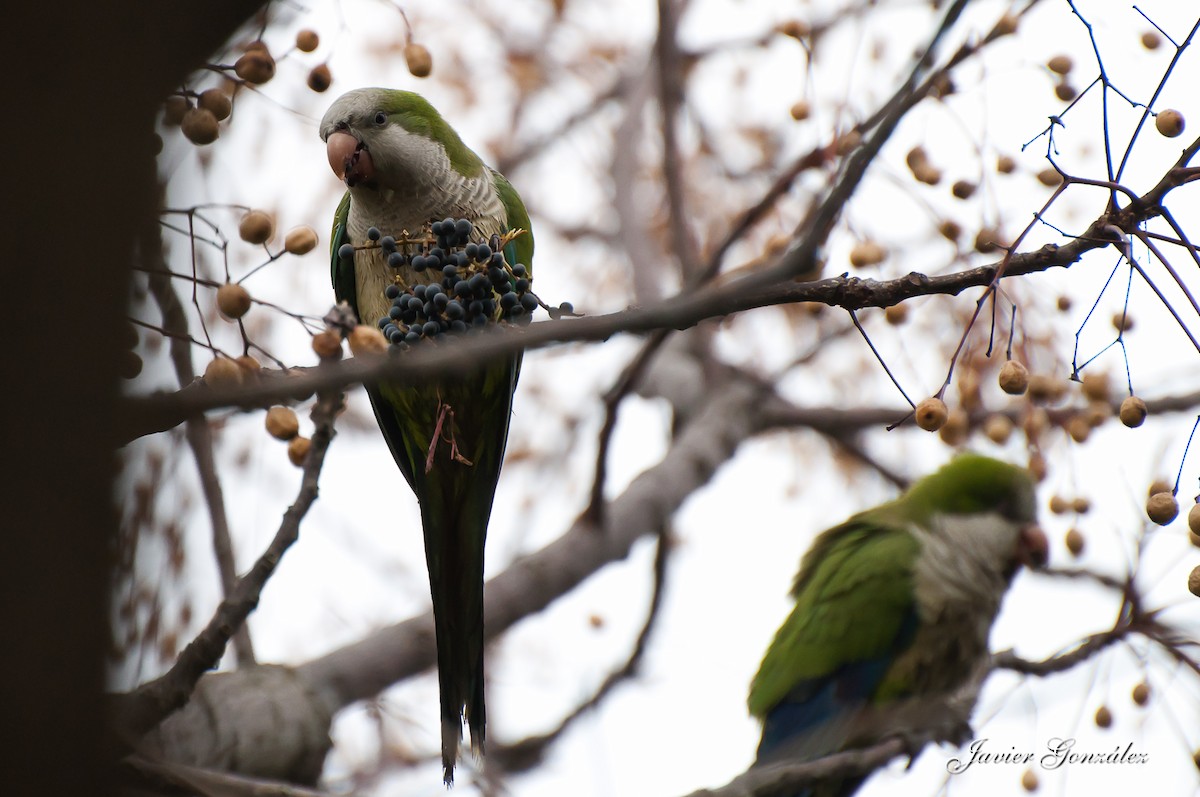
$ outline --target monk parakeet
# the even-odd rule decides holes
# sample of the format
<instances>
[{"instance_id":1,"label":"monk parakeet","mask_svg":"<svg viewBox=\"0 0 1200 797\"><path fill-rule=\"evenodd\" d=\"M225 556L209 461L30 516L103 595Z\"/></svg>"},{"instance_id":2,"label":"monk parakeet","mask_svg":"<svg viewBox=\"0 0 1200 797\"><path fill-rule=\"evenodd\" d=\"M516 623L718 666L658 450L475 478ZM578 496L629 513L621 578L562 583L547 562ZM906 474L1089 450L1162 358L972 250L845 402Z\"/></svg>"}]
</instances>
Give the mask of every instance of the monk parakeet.
<instances>
[{"instance_id":1,"label":"monk parakeet","mask_svg":"<svg viewBox=\"0 0 1200 797\"><path fill-rule=\"evenodd\" d=\"M332 240L332 278L337 300L348 302L362 324L386 323L399 286L411 288L432 301L444 272L404 258L389 258L386 247L370 246L369 240L415 235L436 220L459 220L469 231L473 258L491 240L503 253L491 253L501 267L490 272L503 282L515 264L530 268L533 243L527 211L512 185L477 156L426 99L412 92L367 87L348 92L334 102L319 124L331 168L349 187L336 212ZM465 716L475 751L482 754L485 736L483 578L485 537L507 439L512 401L521 361L519 354L498 360L470 373L423 386L383 383L366 387L375 416L395 460L419 501L435 624L440 694L444 781L452 783ZM489 301L493 300L487 279L479 276ZM411 328L414 339L421 334L419 326Z\"/></svg>"},{"instance_id":2,"label":"monk parakeet","mask_svg":"<svg viewBox=\"0 0 1200 797\"><path fill-rule=\"evenodd\" d=\"M947 698L967 681L974 667L987 655L990 628L1018 565L1039 566L1046 561L1047 539L1035 523L1035 486L1026 470L980 455L964 453L914 484L898 498L858 514L819 535L803 559L791 592L797 602L772 642L751 685L748 700L749 712L763 722L757 763L810 761L843 750L870 745L892 735L963 742L968 711L947 712ZM806 795L852 795L863 777L818 784Z\"/></svg>"}]
</instances>

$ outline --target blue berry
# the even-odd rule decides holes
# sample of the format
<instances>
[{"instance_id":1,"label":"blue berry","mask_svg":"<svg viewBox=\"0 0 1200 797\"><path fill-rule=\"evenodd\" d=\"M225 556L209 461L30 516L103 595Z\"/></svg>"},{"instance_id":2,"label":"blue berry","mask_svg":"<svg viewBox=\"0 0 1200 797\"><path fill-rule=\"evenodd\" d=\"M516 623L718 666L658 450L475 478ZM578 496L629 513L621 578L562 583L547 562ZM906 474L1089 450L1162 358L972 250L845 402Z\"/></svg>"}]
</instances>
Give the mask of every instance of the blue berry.
<instances>
[{"instance_id":1,"label":"blue berry","mask_svg":"<svg viewBox=\"0 0 1200 797\"><path fill-rule=\"evenodd\" d=\"M565 301L560 303L559 310L564 313L573 313L573 305L570 301Z\"/></svg>"},{"instance_id":2,"label":"blue berry","mask_svg":"<svg viewBox=\"0 0 1200 797\"><path fill-rule=\"evenodd\" d=\"M526 293L520 297L520 302L524 309L531 313L537 309L538 305L538 301L534 295Z\"/></svg>"},{"instance_id":3,"label":"blue berry","mask_svg":"<svg viewBox=\"0 0 1200 797\"><path fill-rule=\"evenodd\" d=\"M473 231L473 225L468 219L458 219L454 224L454 230L460 238L468 238Z\"/></svg>"},{"instance_id":4,"label":"blue berry","mask_svg":"<svg viewBox=\"0 0 1200 797\"><path fill-rule=\"evenodd\" d=\"M400 292L399 286L393 282L385 287L385 296L389 299L395 300L399 296Z\"/></svg>"},{"instance_id":5,"label":"blue berry","mask_svg":"<svg viewBox=\"0 0 1200 797\"><path fill-rule=\"evenodd\" d=\"M486 244L482 244L478 246L477 259L483 261L487 260L493 255L491 247Z\"/></svg>"},{"instance_id":6,"label":"blue berry","mask_svg":"<svg viewBox=\"0 0 1200 797\"><path fill-rule=\"evenodd\" d=\"M511 292L507 292L500 297L500 305L503 310L509 310L518 303L519 299L516 293Z\"/></svg>"},{"instance_id":7,"label":"blue berry","mask_svg":"<svg viewBox=\"0 0 1200 797\"><path fill-rule=\"evenodd\" d=\"M475 259L478 253L479 245L475 243L467 243L464 248L464 254L471 259Z\"/></svg>"},{"instance_id":8,"label":"blue berry","mask_svg":"<svg viewBox=\"0 0 1200 797\"><path fill-rule=\"evenodd\" d=\"M512 268L513 275L519 278L527 275L527 270L526 266L520 263L516 263Z\"/></svg>"},{"instance_id":9,"label":"blue berry","mask_svg":"<svg viewBox=\"0 0 1200 797\"><path fill-rule=\"evenodd\" d=\"M404 336L404 342L412 344L417 342L422 338L419 332L411 330Z\"/></svg>"},{"instance_id":10,"label":"blue berry","mask_svg":"<svg viewBox=\"0 0 1200 797\"><path fill-rule=\"evenodd\" d=\"M446 265L442 267L442 272L445 277L455 277L457 274L457 266L452 263Z\"/></svg>"},{"instance_id":11,"label":"blue berry","mask_svg":"<svg viewBox=\"0 0 1200 797\"><path fill-rule=\"evenodd\" d=\"M443 221L434 221L431 225L431 233L435 236L441 236L443 233Z\"/></svg>"},{"instance_id":12,"label":"blue berry","mask_svg":"<svg viewBox=\"0 0 1200 797\"><path fill-rule=\"evenodd\" d=\"M345 260L349 260L354 258L355 250L354 246L348 242L340 246L338 250L338 258Z\"/></svg>"},{"instance_id":13,"label":"blue berry","mask_svg":"<svg viewBox=\"0 0 1200 797\"><path fill-rule=\"evenodd\" d=\"M440 325L435 321L430 320L426 322L422 327L422 333L427 337L435 335L440 331Z\"/></svg>"},{"instance_id":14,"label":"blue berry","mask_svg":"<svg viewBox=\"0 0 1200 797\"><path fill-rule=\"evenodd\" d=\"M396 250L396 241L393 236L387 235L389 236L383 236L380 240L380 245L384 252L392 252Z\"/></svg>"},{"instance_id":15,"label":"blue berry","mask_svg":"<svg viewBox=\"0 0 1200 797\"><path fill-rule=\"evenodd\" d=\"M416 255L411 258L410 264L414 271L421 272L426 269L427 257L422 255Z\"/></svg>"},{"instance_id":16,"label":"blue berry","mask_svg":"<svg viewBox=\"0 0 1200 797\"><path fill-rule=\"evenodd\" d=\"M367 236L369 240L374 241L379 241L381 237L381 233L379 229L373 226L370 226L367 231Z\"/></svg>"},{"instance_id":17,"label":"blue berry","mask_svg":"<svg viewBox=\"0 0 1200 797\"><path fill-rule=\"evenodd\" d=\"M524 278L520 278L515 281L514 288L518 293L525 293L530 288L530 281Z\"/></svg>"},{"instance_id":18,"label":"blue berry","mask_svg":"<svg viewBox=\"0 0 1200 797\"><path fill-rule=\"evenodd\" d=\"M398 269L404 266L406 260L405 255L397 251L393 251L388 255L387 262L391 268Z\"/></svg>"},{"instance_id":19,"label":"blue berry","mask_svg":"<svg viewBox=\"0 0 1200 797\"><path fill-rule=\"evenodd\" d=\"M457 301L449 301L444 309L445 309L446 316L452 320L457 320L463 318L465 315L465 311L461 303Z\"/></svg>"},{"instance_id":20,"label":"blue berry","mask_svg":"<svg viewBox=\"0 0 1200 797\"><path fill-rule=\"evenodd\" d=\"M457 332L464 332L468 330L467 324L464 321L455 319L457 320L452 321L450 325L450 331Z\"/></svg>"},{"instance_id":21,"label":"blue berry","mask_svg":"<svg viewBox=\"0 0 1200 797\"><path fill-rule=\"evenodd\" d=\"M381 330L385 330L387 326L391 324L391 320L390 317L383 317L378 320L377 325Z\"/></svg>"},{"instance_id":22,"label":"blue berry","mask_svg":"<svg viewBox=\"0 0 1200 797\"><path fill-rule=\"evenodd\" d=\"M434 296L433 303L435 308L440 311L445 309L451 299L444 293L439 293Z\"/></svg>"}]
</instances>

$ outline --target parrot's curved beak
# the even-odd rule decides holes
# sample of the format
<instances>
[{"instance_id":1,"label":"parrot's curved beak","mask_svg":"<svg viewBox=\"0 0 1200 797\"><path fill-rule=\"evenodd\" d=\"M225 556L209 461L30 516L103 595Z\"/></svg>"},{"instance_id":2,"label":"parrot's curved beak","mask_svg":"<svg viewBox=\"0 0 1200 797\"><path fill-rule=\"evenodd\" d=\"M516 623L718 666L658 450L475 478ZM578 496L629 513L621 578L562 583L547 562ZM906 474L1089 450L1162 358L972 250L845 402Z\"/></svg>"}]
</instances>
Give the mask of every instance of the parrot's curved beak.
<instances>
[{"instance_id":1,"label":"parrot's curved beak","mask_svg":"<svg viewBox=\"0 0 1200 797\"><path fill-rule=\"evenodd\" d=\"M327 155L329 163L334 173L350 187L362 184L371 185L376 177L373 161L364 142L347 132L337 131L330 134L327 140Z\"/></svg>"},{"instance_id":2,"label":"parrot's curved beak","mask_svg":"<svg viewBox=\"0 0 1200 797\"><path fill-rule=\"evenodd\" d=\"M1048 560L1048 552L1049 546L1047 537L1040 527L1035 524L1025 525L1021 530L1019 537L1017 558L1020 563L1030 568L1040 568L1045 566Z\"/></svg>"}]
</instances>

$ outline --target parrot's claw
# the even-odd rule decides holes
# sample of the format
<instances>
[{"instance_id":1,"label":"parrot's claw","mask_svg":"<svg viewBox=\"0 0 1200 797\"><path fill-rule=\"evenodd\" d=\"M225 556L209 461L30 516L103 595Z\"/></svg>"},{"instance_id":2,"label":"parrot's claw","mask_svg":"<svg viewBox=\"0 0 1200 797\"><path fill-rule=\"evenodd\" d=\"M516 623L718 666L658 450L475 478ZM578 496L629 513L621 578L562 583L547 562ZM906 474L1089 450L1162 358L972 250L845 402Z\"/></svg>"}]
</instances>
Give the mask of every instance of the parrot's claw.
<instances>
[{"instance_id":1,"label":"parrot's claw","mask_svg":"<svg viewBox=\"0 0 1200 797\"><path fill-rule=\"evenodd\" d=\"M472 462L460 453L454 434L454 410L449 404L439 403L438 415L425 462L425 472L428 473L432 470L438 445L443 439L450 445L450 460L472 467ZM448 417L449 423L445 423Z\"/></svg>"}]
</instances>

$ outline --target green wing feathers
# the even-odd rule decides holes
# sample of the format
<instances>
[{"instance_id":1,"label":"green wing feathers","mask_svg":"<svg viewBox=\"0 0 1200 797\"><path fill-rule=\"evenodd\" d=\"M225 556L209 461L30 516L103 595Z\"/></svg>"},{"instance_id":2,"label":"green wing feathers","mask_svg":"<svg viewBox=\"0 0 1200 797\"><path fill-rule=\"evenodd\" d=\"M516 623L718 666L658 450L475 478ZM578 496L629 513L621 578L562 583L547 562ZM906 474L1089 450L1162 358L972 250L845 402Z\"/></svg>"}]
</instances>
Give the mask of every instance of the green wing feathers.
<instances>
[{"instance_id":1,"label":"green wing feathers","mask_svg":"<svg viewBox=\"0 0 1200 797\"><path fill-rule=\"evenodd\" d=\"M752 683L748 703L752 716L765 717L798 683L832 674L842 666L883 656L890 651L915 605L913 567L920 543L906 530L880 526L855 519L822 533L804 558L793 591L797 603L771 644Z\"/></svg>"}]
</instances>

